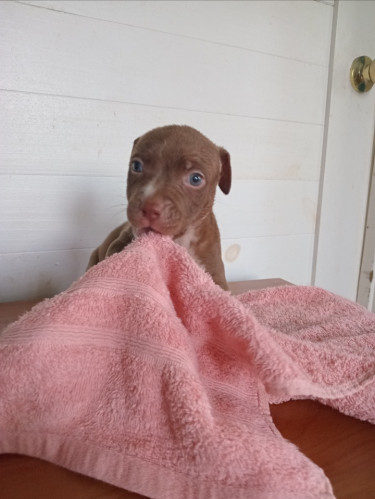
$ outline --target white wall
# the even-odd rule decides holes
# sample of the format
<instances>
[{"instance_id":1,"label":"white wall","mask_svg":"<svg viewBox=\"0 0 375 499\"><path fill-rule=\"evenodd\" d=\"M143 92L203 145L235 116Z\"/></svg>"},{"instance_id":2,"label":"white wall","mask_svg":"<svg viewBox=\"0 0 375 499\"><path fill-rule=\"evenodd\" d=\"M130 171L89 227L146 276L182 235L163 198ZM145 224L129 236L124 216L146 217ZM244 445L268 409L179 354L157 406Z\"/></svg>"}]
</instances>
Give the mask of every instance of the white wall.
<instances>
[{"instance_id":1,"label":"white wall","mask_svg":"<svg viewBox=\"0 0 375 499\"><path fill-rule=\"evenodd\" d=\"M4 301L50 295L64 289L84 271L90 252L114 226L125 218L125 181L128 159L133 139L153 127L173 123L188 124L197 128L231 152L234 182L230 196L218 194L215 209L221 229L224 259L229 280L281 277L299 284L310 284L324 129L324 118L333 10L332 1L253 1L146 2L140 1L54 1L0 1L0 106L2 117L0 125L0 299Z\"/></svg>"}]
</instances>

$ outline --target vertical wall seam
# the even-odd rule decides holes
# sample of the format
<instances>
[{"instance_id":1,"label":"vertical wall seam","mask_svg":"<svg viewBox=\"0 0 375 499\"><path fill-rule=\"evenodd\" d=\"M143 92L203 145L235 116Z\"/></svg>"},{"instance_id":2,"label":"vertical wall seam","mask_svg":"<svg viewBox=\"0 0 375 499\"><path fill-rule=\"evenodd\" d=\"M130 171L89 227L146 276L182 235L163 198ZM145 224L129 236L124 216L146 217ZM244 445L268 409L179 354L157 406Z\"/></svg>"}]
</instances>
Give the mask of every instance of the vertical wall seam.
<instances>
[{"instance_id":1,"label":"vertical wall seam","mask_svg":"<svg viewBox=\"0 0 375 499\"><path fill-rule=\"evenodd\" d=\"M319 185L316 220L313 252L311 278L311 284L315 285L316 281L317 263L319 246L320 228L322 205L325 174L329 128L330 114L332 93L333 71L335 52L339 0L335 0L334 5L332 22L331 41L327 85L327 92L324 123L324 131L322 149L320 174Z\"/></svg>"}]
</instances>

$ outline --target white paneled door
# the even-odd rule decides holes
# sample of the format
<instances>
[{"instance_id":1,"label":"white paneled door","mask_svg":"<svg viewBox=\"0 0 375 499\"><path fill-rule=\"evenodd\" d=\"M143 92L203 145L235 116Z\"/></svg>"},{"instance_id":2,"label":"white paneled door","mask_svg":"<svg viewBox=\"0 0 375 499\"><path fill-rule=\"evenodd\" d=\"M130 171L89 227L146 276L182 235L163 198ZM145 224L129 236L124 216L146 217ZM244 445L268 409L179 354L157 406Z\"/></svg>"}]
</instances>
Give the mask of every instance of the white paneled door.
<instances>
[{"instance_id":1,"label":"white paneled door","mask_svg":"<svg viewBox=\"0 0 375 499\"><path fill-rule=\"evenodd\" d=\"M315 248L313 279L314 284L368 306L370 297L371 285L370 281L373 268L375 237L366 237L366 213L370 207L368 221L374 222L374 189L369 200L369 191L373 159L373 148L375 124L375 87L367 93L358 93L352 88L349 76L352 62L356 57L366 55L375 59L375 2L362 0L354 1L339 0L335 5L336 21L333 36L334 43L331 58L331 71L326 118L326 128L325 143L323 147L323 168L321 177L319 207ZM360 271L362 256L366 253L372 257L366 260L366 267Z\"/></svg>"}]
</instances>

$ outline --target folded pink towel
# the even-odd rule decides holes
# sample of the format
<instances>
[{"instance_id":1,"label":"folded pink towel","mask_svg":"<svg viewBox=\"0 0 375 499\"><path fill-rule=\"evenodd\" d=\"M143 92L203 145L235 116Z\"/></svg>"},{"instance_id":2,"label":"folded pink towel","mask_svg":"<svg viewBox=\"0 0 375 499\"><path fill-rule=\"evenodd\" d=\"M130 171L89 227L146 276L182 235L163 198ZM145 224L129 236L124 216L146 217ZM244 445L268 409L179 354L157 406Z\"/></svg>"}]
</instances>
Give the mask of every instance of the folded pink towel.
<instances>
[{"instance_id":1,"label":"folded pink towel","mask_svg":"<svg viewBox=\"0 0 375 499\"><path fill-rule=\"evenodd\" d=\"M0 452L20 453L38 457L152 498L167 499L301 499L334 497L330 483L322 471L289 442L283 439L274 426L269 411L269 403L304 397L318 399L352 416L375 422L375 316L359 306L317 288L289 286L250 292L235 298L214 284L209 276L197 266L184 249L162 236L148 234L140 238L126 249L92 268L67 291L38 305L4 331L0 337Z\"/></svg>"}]
</instances>

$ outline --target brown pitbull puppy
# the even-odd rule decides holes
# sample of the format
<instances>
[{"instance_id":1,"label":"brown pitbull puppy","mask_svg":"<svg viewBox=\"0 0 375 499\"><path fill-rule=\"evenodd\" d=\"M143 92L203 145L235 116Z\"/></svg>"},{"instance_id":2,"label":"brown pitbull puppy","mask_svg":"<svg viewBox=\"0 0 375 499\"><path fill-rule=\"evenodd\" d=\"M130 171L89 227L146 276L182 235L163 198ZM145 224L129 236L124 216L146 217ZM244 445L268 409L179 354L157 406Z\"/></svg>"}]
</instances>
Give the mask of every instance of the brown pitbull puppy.
<instances>
[{"instance_id":1,"label":"brown pitbull puppy","mask_svg":"<svg viewBox=\"0 0 375 499\"><path fill-rule=\"evenodd\" d=\"M214 282L228 290L221 254L220 236L216 220L212 209L217 185L226 194L230 192L231 180L231 169L229 152L217 146L195 129L187 126L171 125L154 129L135 140L130 159L127 186L128 205L127 210L128 221L113 230L101 245L92 254L89 261L88 268L109 256L120 251L138 235L151 230L158 233L169 236L177 243L186 248L190 254L212 277Z\"/></svg>"}]
</instances>

